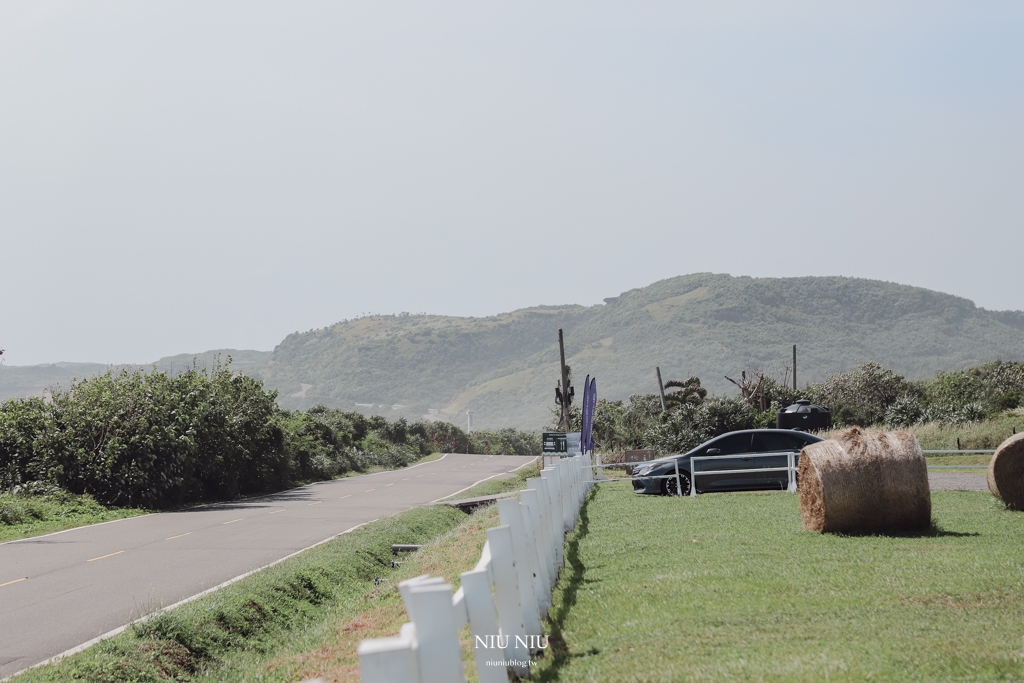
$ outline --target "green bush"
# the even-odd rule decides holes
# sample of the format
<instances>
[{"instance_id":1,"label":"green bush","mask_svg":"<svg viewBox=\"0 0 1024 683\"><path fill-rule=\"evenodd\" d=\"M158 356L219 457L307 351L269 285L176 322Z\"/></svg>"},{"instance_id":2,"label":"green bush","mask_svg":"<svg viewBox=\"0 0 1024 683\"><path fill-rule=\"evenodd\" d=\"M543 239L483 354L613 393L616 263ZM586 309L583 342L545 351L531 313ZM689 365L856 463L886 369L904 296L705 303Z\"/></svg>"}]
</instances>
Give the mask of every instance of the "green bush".
<instances>
[{"instance_id":1,"label":"green bush","mask_svg":"<svg viewBox=\"0 0 1024 683\"><path fill-rule=\"evenodd\" d=\"M809 386L804 392L806 398L817 404L830 409L834 423L841 426L849 425L867 426L884 422L886 411L900 398L906 396L919 396L921 391L918 386L892 371L873 362L867 362L850 372L833 374L823 383Z\"/></svg>"},{"instance_id":2,"label":"green bush","mask_svg":"<svg viewBox=\"0 0 1024 683\"><path fill-rule=\"evenodd\" d=\"M194 368L181 373L111 371L73 384L70 390L54 394L51 404L38 399L11 400L0 404L0 492L42 481L74 494L89 494L102 504L163 509L189 503L222 500L280 490L298 482L331 478L348 472L380 467L402 467L434 451L539 454L539 436L510 429L481 433L475 439L449 423L414 423L317 406L305 413L278 409L275 391L266 391L259 380L233 373L226 364L209 370Z\"/></svg>"},{"instance_id":3,"label":"green bush","mask_svg":"<svg viewBox=\"0 0 1024 683\"><path fill-rule=\"evenodd\" d=\"M648 432L646 442L660 454L683 453L716 436L732 431L755 428L758 415L748 401L740 398L713 397L700 404L687 406L666 413L663 422Z\"/></svg>"}]
</instances>

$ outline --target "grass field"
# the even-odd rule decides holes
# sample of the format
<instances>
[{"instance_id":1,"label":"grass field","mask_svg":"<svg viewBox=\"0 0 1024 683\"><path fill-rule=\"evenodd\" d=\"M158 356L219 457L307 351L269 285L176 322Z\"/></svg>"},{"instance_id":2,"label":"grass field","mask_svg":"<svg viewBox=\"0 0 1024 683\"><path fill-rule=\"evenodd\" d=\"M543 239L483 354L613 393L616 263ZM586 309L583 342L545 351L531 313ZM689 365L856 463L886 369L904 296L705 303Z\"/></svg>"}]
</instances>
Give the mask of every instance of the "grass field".
<instances>
[{"instance_id":1,"label":"grass field","mask_svg":"<svg viewBox=\"0 0 1024 683\"><path fill-rule=\"evenodd\" d=\"M592 494L576 531L567 540L566 561L547 628L553 644L534 669L536 681L952 681L1024 680L1024 514L1009 512L988 493L933 492L934 530L923 535L863 536L824 535L803 531L796 496L784 493L714 494L694 498L636 497L622 484L605 484Z\"/></svg>"}]
</instances>

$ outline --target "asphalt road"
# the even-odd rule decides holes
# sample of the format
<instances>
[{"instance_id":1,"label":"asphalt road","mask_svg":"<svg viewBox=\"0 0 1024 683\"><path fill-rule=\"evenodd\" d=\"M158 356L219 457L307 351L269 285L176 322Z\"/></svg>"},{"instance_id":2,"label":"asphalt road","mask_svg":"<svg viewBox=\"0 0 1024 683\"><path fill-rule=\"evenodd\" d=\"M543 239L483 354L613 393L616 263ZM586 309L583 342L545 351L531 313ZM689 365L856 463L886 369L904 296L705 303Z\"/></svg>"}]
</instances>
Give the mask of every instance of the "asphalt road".
<instances>
[{"instance_id":1,"label":"asphalt road","mask_svg":"<svg viewBox=\"0 0 1024 683\"><path fill-rule=\"evenodd\" d=\"M941 470L929 469L928 473L930 490L989 491L987 480L986 470L982 469L960 470Z\"/></svg>"},{"instance_id":2,"label":"asphalt road","mask_svg":"<svg viewBox=\"0 0 1024 683\"><path fill-rule=\"evenodd\" d=\"M148 515L0 544L0 679L110 632L155 609L174 604L366 522L391 515L448 496L485 478L499 477L533 461L532 457L449 454L438 460L399 470L323 482L260 498L181 511Z\"/></svg>"}]
</instances>

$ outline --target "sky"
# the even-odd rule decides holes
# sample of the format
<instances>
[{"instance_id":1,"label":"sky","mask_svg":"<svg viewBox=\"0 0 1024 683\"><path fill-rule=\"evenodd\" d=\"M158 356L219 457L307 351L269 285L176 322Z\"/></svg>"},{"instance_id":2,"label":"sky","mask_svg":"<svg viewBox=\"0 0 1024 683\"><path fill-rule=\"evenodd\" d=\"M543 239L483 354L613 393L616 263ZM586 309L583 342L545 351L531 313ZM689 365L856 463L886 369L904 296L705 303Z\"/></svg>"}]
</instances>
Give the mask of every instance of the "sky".
<instances>
[{"instance_id":1,"label":"sky","mask_svg":"<svg viewBox=\"0 0 1024 683\"><path fill-rule=\"evenodd\" d=\"M988 309L1024 309L1020 262L1024 239L1024 4L1017 2L480 2L300 1L48 2L5 0L0 6L0 343L7 365L76 361L146 363L167 355L219 348L271 349L285 336L369 313L423 312L478 317L539 304L592 303L667 277L706 271L756 276L844 275L900 282L963 296Z\"/></svg>"}]
</instances>

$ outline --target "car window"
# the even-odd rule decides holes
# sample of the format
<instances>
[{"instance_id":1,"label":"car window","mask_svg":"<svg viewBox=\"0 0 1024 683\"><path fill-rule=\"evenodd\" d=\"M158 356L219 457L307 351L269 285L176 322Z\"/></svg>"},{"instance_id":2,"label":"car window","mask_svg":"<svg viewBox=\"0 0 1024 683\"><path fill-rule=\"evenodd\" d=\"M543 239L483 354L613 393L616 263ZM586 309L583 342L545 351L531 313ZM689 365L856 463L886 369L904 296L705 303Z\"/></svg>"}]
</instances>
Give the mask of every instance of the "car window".
<instances>
[{"instance_id":1,"label":"car window","mask_svg":"<svg viewBox=\"0 0 1024 683\"><path fill-rule=\"evenodd\" d=\"M751 436L748 432L748 434L739 434L724 437L709 444L707 448L716 448L720 449L722 455L727 455L745 453L750 452Z\"/></svg>"},{"instance_id":2,"label":"car window","mask_svg":"<svg viewBox=\"0 0 1024 683\"><path fill-rule=\"evenodd\" d=\"M754 452L797 451L803 448L806 444L805 440L796 435L780 433L759 433L754 435L753 446Z\"/></svg>"}]
</instances>

